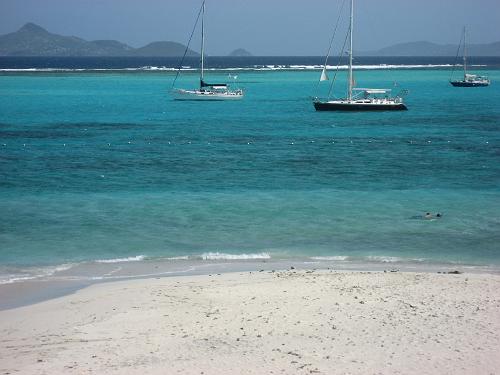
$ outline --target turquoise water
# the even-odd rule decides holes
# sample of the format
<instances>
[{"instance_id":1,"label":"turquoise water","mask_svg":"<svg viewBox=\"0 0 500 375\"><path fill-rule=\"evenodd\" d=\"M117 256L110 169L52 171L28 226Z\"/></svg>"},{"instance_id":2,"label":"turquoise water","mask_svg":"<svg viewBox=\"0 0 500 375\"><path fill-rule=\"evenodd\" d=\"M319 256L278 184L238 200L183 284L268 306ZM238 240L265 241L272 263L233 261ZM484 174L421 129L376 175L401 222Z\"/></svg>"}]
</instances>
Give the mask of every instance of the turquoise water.
<instances>
[{"instance_id":1,"label":"turquoise water","mask_svg":"<svg viewBox=\"0 0 500 375\"><path fill-rule=\"evenodd\" d=\"M363 259L374 261L446 262L481 265L500 263L500 70L489 71L493 83L489 88L463 89L448 85L449 70L366 70L355 73L359 86L390 87L395 80L409 91L407 112L385 113L315 113L310 99L319 73L308 71L239 71L239 82L248 94L243 102L226 103L173 102L168 93L174 75L168 72L123 72L5 73L0 75L0 272L12 273L14 269L99 260L185 257L226 259L241 255L259 258ZM443 218L431 221L419 218L424 212L443 213ZM180 84L194 85L198 76L184 74ZM223 79L226 73L216 73L214 79Z\"/></svg>"}]
</instances>

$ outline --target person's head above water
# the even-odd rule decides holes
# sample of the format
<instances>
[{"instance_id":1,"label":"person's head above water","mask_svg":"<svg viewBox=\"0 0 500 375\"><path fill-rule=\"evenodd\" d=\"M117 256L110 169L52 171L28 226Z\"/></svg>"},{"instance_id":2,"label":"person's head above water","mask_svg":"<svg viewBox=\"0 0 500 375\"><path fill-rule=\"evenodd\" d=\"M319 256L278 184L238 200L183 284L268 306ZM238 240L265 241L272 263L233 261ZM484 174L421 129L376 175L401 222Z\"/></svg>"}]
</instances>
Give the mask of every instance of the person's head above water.
<instances>
[{"instance_id":1,"label":"person's head above water","mask_svg":"<svg viewBox=\"0 0 500 375\"><path fill-rule=\"evenodd\" d=\"M425 219L432 219L433 217L433 215L429 212L428 212L422 217Z\"/></svg>"}]
</instances>

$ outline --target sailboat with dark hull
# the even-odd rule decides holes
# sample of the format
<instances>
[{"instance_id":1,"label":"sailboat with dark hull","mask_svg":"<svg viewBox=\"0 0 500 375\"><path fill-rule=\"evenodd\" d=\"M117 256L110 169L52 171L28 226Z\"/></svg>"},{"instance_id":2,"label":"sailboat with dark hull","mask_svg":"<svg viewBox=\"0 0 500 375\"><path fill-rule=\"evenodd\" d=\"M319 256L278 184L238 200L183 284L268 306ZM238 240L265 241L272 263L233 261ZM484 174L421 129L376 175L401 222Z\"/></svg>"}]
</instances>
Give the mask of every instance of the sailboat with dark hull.
<instances>
[{"instance_id":1,"label":"sailboat with dark hull","mask_svg":"<svg viewBox=\"0 0 500 375\"><path fill-rule=\"evenodd\" d=\"M339 100L323 101L317 100L313 102L314 106L317 111L392 111L408 110L406 106L400 98L386 98L386 97L378 99L374 96L367 99L360 98L356 98L344 100ZM372 88L367 90L363 91L364 95L374 95ZM389 90L379 90L376 94L385 94L391 91Z\"/></svg>"},{"instance_id":2,"label":"sailboat with dark hull","mask_svg":"<svg viewBox=\"0 0 500 375\"><path fill-rule=\"evenodd\" d=\"M458 48L457 55L457 59L458 57L461 46L463 39L463 69L464 75L462 80L450 80L450 84L455 87L484 87L489 86L491 82L487 77L468 73L467 68L467 49L466 38L467 34L464 26L462 37ZM454 68L452 74L452 77L454 72Z\"/></svg>"},{"instance_id":3,"label":"sailboat with dark hull","mask_svg":"<svg viewBox=\"0 0 500 375\"><path fill-rule=\"evenodd\" d=\"M314 106L317 111L396 111L407 110L407 106L403 103L403 99L400 95L393 97L391 95L391 89L359 88L354 88L355 84L353 76L353 29L354 7L354 0L351 0L350 13L349 38L350 42L349 51L348 84L347 97L342 99L330 100L330 97L326 100L322 100L318 98L314 98L313 102ZM327 63L333 40L332 36L332 41L330 45L330 49L327 55L321 77L319 82L329 80L326 73Z\"/></svg>"},{"instance_id":4,"label":"sailboat with dark hull","mask_svg":"<svg viewBox=\"0 0 500 375\"><path fill-rule=\"evenodd\" d=\"M182 59L177 75L174 80L172 87L173 87L173 96L175 100L190 101L217 101L238 100L243 99L244 94L242 89L238 89L234 90L230 89L228 84L224 83L209 83L205 81L205 29L204 25L205 9L205 0L204 0L194 26L193 33L196 29L196 27L201 13L201 58L200 63L201 67L200 72L200 85L199 89L180 89L174 88L187 51L189 47L189 42L186 48L186 51Z\"/></svg>"},{"instance_id":5,"label":"sailboat with dark hull","mask_svg":"<svg viewBox=\"0 0 500 375\"><path fill-rule=\"evenodd\" d=\"M454 81L450 81L451 85L455 87L485 87L490 85L490 81L482 78L478 79L478 76L474 75L467 74L464 78L464 80Z\"/></svg>"}]
</instances>

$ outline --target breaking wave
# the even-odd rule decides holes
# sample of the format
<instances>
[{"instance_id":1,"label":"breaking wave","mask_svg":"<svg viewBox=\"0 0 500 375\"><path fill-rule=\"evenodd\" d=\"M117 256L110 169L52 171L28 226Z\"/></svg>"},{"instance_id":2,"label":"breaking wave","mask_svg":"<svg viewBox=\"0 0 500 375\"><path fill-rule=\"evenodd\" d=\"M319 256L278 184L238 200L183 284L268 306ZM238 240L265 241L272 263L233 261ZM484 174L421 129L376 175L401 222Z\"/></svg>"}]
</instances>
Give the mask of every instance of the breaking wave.
<instances>
[{"instance_id":1,"label":"breaking wave","mask_svg":"<svg viewBox=\"0 0 500 375\"><path fill-rule=\"evenodd\" d=\"M199 257L203 260L244 260L271 259L270 254L264 252L260 253L242 254L233 254L214 252L210 252L208 253L204 253Z\"/></svg>"},{"instance_id":2,"label":"breaking wave","mask_svg":"<svg viewBox=\"0 0 500 375\"><path fill-rule=\"evenodd\" d=\"M74 264L62 264L57 266L37 267L16 270L15 272L10 272L6 271L0 272L0 285L5 284L12 284L12 283L39 279L52 276L59 272L63 272L72 268L76 265Z\"/></svg>"},{"instance_id":3,"label":"breaking wave","mask_svg":"<svg viewBox=\"0 0 500 375\"><path fill-rule=\"evenodd\" d=\"M107 259L97 260L94 262L98 263L102 263L106 264L115 263L134 262L141 261L145 259L146 257L143 255L139 255L137 256L136 256L124 258Z\"/></svg>"},{"instance_id":4,"label":"breaking wave","mask_svg":"<svg viewBox=\"0 0 500 375\"><path fill-rule=\"evenodd\" d=\"M58 72L139 72L143 71L150 72L174 72L178 70L177 68L164 66L143 66L141 67L117 68L59 68L55 67L51 68L1 68L0 72L39 72L43 73ZM255 65L246 67L217 67L204 69L208 71L300 71L311 71L323 69L323 65ZM355 65L352 69L359 70L380 70L403 69L428 69L451 68L453 64L373 64L371 65ZM187 66L181 68L182 71L196 71L198 68ZM326 70L336 70L337 66L329 65ZM338 67L339 70L345 70L349 67L346 65L342 65ZM488 65L471 65L475 67L485 67Z\"/></svg>"}]
</instances>

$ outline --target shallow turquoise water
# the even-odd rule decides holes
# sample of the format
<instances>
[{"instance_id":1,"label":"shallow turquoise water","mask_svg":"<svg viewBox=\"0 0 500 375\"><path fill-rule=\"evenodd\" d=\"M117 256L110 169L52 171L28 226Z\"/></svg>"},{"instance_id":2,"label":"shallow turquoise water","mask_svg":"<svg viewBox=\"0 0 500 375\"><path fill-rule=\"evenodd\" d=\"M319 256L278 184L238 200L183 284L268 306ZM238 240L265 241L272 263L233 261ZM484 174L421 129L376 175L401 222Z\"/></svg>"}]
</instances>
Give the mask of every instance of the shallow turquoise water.
<instances>
[{"instance_id":1,"label":"shallow turquoise water","mask_svg":"<svg viewBox=\"0 0 500 375\"><path fill-rule=\"evenodd\" d=\"M171 101L168 93L173 76L169 73L136 72L70 73L14 73L0 75L0 267L8 268L138 256L159 257L199 256L206 253L237 254L267 254L272 257L346 257L384 261L397 259L500 265L500 70L491 70L492 87L472 89L452 88L447 82L449 72L442 70L378 70L356 72L357 82L363 86L391 86L394 81L411 92L407 99L409 112L385 113L315 113L311 101L318 72L285 71L271 72L239 72L240 85L248 92L244 101L236 103L195 103ZM444 213L442 220L428 221L414 218L428 211ZM183 85L196 84L196 75L183 76Z\"/></svg>"}]
</instances>

